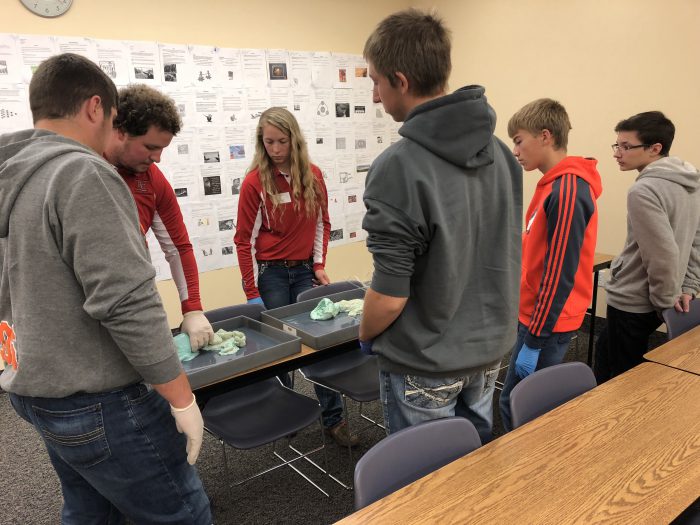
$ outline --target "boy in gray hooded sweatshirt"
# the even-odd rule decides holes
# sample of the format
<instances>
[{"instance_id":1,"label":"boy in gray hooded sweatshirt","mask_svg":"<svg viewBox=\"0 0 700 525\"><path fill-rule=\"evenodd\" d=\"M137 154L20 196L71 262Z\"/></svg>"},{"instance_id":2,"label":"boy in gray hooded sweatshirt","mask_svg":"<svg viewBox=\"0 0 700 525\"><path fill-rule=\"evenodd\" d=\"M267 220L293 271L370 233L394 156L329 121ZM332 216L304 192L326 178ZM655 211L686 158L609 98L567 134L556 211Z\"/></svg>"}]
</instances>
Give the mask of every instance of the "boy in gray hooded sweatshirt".
<instances>
[{"instance_id":1,"label":"boy in gray hooded sweatshirt","mask_svg":"<svg viewBox=\"0 0 700 525\"><path fill-rule=\"evenodd\" d=\"M680 312L688 312L690 300L694 299L700 289L700 174L695 167L677 157L668 156L675 132L674 124L659 111L651 111L638 114L616 124L617 141L613 146L614 156L622 171L639 170L639 175L628 192L627 203L628 213L626 242L621 254L613 260L607 286L607 322L596 346L595 374L599 383L627 371L643 361L643 356L647 351L649 337L662 323L660 311L673 307Z\"/></svg>"},{"instance_id":2,"label":"boy in gray hooded sweatshirt","mask_svg":"<svg viewBox=\"0 0 700 525\"><path fill-rule=\"evenodd\" d=\"M164 310L154 284L154 273L140 229L134 201L124 181L100 155L111 135L118 95L114 84L97 65L78 55L64 54L49 58L38 67L29 86L29 99L35 128L0 136L0 356L7 364L0 381L18 415L37 428L63 488L62 523L121 523L125 514L137 523L211 524L210 505L194 467L203 437L202 417L176 353Z\"/></svg>"},{"instance_id":3,"label":"boy in gray hooded sweatshirt","mask_svg":"<svg viewBox=\"0 0 700 525\"><path fill-rule=\"evenodd\" d=\"M507 146L494 136L495 116L480 86L467 86L447 95L446 86L451 64L449 35L441 20L413 9L386 17L368 39L364 51L374 88L374 101L382 103L387 113L403 124L398 133L403 137L377 158L368 172L364 201L367 211L362 227L368 232L367 246L374 259L374 275L366 296L360 330L361 348L378 354L381 398L387 430L391 433L422 421L457 415L465 416L475 424L483 443L491 439L493 393L498 364L516 339L512 327L517 319L520 266L522 207L522 171Z\"/></svg>"}]
</instances>

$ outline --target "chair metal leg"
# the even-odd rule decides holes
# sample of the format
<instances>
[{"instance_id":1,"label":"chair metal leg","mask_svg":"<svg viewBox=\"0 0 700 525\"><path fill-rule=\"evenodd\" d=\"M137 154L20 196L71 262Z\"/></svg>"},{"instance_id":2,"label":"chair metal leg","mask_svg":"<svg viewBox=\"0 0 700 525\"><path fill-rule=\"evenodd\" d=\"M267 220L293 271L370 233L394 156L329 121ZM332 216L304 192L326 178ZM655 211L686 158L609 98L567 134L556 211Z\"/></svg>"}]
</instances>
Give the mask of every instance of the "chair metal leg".
<instances>
[{"instance_id":1,"label":"chair metal leg","mask_svg":"<svg viewBox=\"0 0 700 525\"><path fill-rule=\"evenodd\" d=\"M358 409L360 418L367 421L372 424L358 431L358 435L374 426L386 431L385 426L369 417L362 412L363 402L358 402L359 406ZM332 476L337 482L347 489L352 489L352 482L354 471L354 457L352 447L348 445L349 463L349 478L351 482L349 486ZM343 402L343 413L348 430L348 435L352 436L352 428L350 420L350 415L348 407L348 399L346 395L340 394Z\"/></svg>"},{"instance_id":2,"label":"chair metal leg","mask_svg":"<svg viewBox=\"0 0 700 525\"><path fill-rule=\"evenodd\" d=\"M325 469L320 467L319 465L308 457L304 457L305 461L309 463L325 474L328 474L328 465L327 454L325 446L325 434L324 434L322 417L319 418L319 423L321 440L323 444L323 448L324 464ZM288 447L289 448L300 456L304 454L294 447L289 442Z\"/></svg>"},{"instance_id":3,"label":"chair metal leg","mask_svg":"<svg viewBox=\"0 0 700 525\"><path fill-rule=\"evenodd\" d=\"M495 390L500 391L502 391L504 384L502 381L495 380ZM507 370L509 366L509 364L504 365L506 366L499 367L498 372L499 376L502 370Z\"/></svg>"},{"instance_id":4,"label":"chair metal leg","mask_svg":"<svg viewBox=\"0 0 700 525\"><path fill-rule=\"evenodd\" d=\"M362 408L364 403L360 402L359 405L359 414L361 418L367 421L373 425L378 427L382 429L382 430L386 430L386 427L381 423L373 419L366 415L362 412ZM370 428L372 427L367 427Z\"/></svg>"},{"instance_id":5,"label":"chair metal leg","mask_svg":"<svg viewBox=\"0 0 700 525\"><path fill-rule=\"evenodd\" d=\"M349 413L347 405L347 398L345 395L341 395L343 406L343 410L345 417L345 421L347 426L348 434L349 438L352 439L352 431L350 421ZM349 461L350 475L350 479L353 480L354 464L354 460L352 450L352 445L348 444ZM352 481L350 486L352 487Z\"/></svg>"},{"instance_id":6,"label":"chair metal leg","mask_svg":"<svg viewBox=\"0 0 700 525\"><path fill-rule=\"evenodd\" d=\"M319 418L320 438L321 436L323 454L324 468L320 466L307 455L309 454L304 454L289 443L288 444L288 448L290 449L310 464L326 475L337 481L328 471L328 462L325 444L325 437L322 417ZM328 496L326 492L321 489L311 480L292 465L290 464L289 466L319 490ZM276 454L280 459L285 460L278 454Z\"/></svg>"},{"instance_id":7,"label":"chair metal leg","mask_svg":"<svg viewBox=\"0 0 700 525\"><path fill-rule=\"evenodd\" d=\"M343 401L342 413L347 425L348 431L348 435L352 436L352 431L349 414L347 399L348 399L346 395L334 389L330 388L326 385L318 383L304 376L302 371L302 376L311 383L330 390L341 395L342 403ZM361 418L372 424L358 431L358 435L372 426L376 426L386 431L385 426L362 413L362 402L359 402L359 414ZM350 480L353 480L354 468L354 458L351 446L348 446L348 450L350 466ZM352 481L349 485L343 482L329 472L328 471L328 476L347 490L352 490ZM340 457L340 448L338 451L338 457Z\"/></svg>"},{"instance_id":8,"label":"chair metal leg","mask_svg":"<svg viewBox=\"0 0 700 525\"><path fill-rule=\"evenodd\" d=\"M221 443L224 462L225 475L227 480L230 485L232 481L228 467L226 450L225 448L226 446L222 439L218 441Z\"/></svg>"},{"instance_id":9,"label":"chair metal leg","mask_svg":"<svg viewBox=\"0 0 700 525\"><path fill-rule=\"evenodd\" d=\"M588 346L587 361L586 361L589 367L593 367L593 355L595 331L596 310L597 302L597 297L599 278L599 271L594 271L594 277L591 307L587 310L590 312L589 335Z\"/></svg>"},{"instance_id":10,"label":"chair metal leg","mask_svg":"<svg viewBox=\"0 0 700 525\"><path fill-rule=\"evenodd\" d=\"M226 450L226 443L217 437L222 446L222 451L224 463L225 475L230 486L237 487L251 480L266 474L284 466L288 466L313 486L327 497L330 497L328 493L299 470L291 464L303 458L327 475L327 457L325 449L325 437L323 434L323 427L321 418L319 418L319 424L321 431L321 444L320 446L306 452L301 452L294 447L288 444L288 448L296 454L296 457L289 460L285 459L276 449L276 441L272 443L273 455L283 462L278 464L238 481L234 481L229 471ZM322 450L324 453L324 462L326 470L323 469L308 457L308 456Z\"/></svg>"},{"instance_id":11,"label":"chair metal leg","mask_svg":"<svg viewBox=\"0 0 700 525\"><path fill-rule=\"evenodd\" d=\"M284 465L278 465L283 466L285 465L289 467L317 489L327 497L330 497L329 494L292 464L292 462L305 456L298 457L288 461L276 451L274 453L275 456L284 462Z\"/></svg>"}]
</instances>

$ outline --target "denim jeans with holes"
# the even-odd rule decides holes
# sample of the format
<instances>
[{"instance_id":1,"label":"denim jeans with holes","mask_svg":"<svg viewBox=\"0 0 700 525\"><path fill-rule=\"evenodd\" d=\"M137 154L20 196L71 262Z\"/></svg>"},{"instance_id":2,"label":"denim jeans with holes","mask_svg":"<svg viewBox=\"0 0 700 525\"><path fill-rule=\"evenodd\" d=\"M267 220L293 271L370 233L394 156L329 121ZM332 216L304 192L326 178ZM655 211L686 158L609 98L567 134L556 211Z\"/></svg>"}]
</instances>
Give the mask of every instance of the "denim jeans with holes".
<instances>
[{"instance_id":1,"label":"denim jeans with holes","mask_svg":"<svg viewBox=\"0 0 700 525\"><path fill-rule=\"evenodd\" d=\"M50 459L61 483L64 501L61 522L65 525L121 525L127 515L134 523L194 525L210 525L212 520L209 502L195 468L186 462L185 437L177 431L168 403L154 390L142 383L110 392L74 395L55 399L9 395L12 406L19 415L35 427L43 439Z\"/></svg>"},{"instance_id":2,"label":"denim jeans with holes","mask_svg":"<svg viewBox=\"0 0 700 525\"><path fill-rule=\"evenodd\" d=\"M518 323L518 330L516 342L513 348L509 365L501 394L500 395L499 404L502 421L505 430L509 432L512 428L510 404L510 394L512 390L521 380L515 373L515 362L524 342L527 331L527 327L521 323ZM560 364L563 360L575 331L569 332L553 333L542 346L536 368L537 370L558 364Z\"/></svg>"},{"instance_id":3,"label":"denim jeans with holes","mask_svg":"<svg viewBox=\"0 0 700 525\"><path fill-rule=\"evenodd\" d=\"M424 421L454 416L460 416L469 419L475 426L484 445L492 439L493 410L492 403L499 364L491 368L478 371L470 375L440 378L430 378L411 375L394 374L380 370L380 394L383 407L385 424L389 434Z\"/></svg>"}]
</instances>

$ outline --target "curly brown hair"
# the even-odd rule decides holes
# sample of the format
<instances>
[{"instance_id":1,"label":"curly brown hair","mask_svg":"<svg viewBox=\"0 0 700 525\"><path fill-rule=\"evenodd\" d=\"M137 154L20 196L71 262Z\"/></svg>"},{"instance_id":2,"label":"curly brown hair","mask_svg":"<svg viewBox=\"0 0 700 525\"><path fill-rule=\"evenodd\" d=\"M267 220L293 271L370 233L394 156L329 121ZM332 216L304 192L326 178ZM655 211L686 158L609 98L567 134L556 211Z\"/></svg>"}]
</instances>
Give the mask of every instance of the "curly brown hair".
<instances>
[{"instance_id":1,"label":"curly brown hair","mask_svg":"<svg viewBox=\"0 0 700 525\"><path fill-rule=\"evenodd\" d=\"M119 97L118 112L114 122L114 127L133 136L140 136L146 134L151 126L155 126L160 129L176 135L182 129L182 121L174 101L169 97L154 88L141 84L134 84L119 90Z\"/></svg>"}]
</instances>

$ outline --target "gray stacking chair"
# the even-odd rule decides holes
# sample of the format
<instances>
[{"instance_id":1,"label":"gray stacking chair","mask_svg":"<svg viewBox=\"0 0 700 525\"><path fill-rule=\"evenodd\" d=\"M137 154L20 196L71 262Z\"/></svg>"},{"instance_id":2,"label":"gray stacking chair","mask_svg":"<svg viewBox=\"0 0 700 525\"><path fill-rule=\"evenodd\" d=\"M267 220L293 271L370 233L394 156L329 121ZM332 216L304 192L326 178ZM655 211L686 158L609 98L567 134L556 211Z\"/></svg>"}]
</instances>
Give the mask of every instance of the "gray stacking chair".
<instances>
[{"instance_id":1,"label":"gray stacking chair","mask_svg":"<svg viewBox=\"0 0 700 525\"><path fill-rule=\"evenodd\" d=\"M358 510L409 484L480 447L481 443L477 430L469 420L461 417L450 417L425 422L401 430L388 436L370 449L357 463L354 476L355 502L355 509Z\"/></svg>"},{"instance_id":2,"label":"gray stacking chair","mask_svg":"<svg viewBox=\"0 0 700 525\"><path fill-rule=\"evenodd\" d=\"M370 418L362 412L362 404L379 399L379 373L376 357L363 354L358 348L335 357L301 368L301 373L306 380L340 394L343 402L343 414L348 426L348 433L353 432L350 424L347 401L348 397L358 403L360 417L372 424L359 431L376 426L385 429L381 423ZM318 286L298 294L297 301L304 301L324 297L328 295L363 287L359 281L339 281L323 286ZM353 462L352 447L348 447L348 451L351 469ZM336 479L339 483L348 488L346 484Z\"/></svg>"},{"instance_id":3,"label":"gray stacking chair","mask_svg":"<svg viewBox=\"0 0 700 525\"><path fill-rule=\"evenodd\" d=\"M202 411L205 429L221 443L226 476L230 479L226 450L226 445L239 450L246 450L272 444L273 454L281 461L274 466L232 484L237 485L287 465L325 495L330 495L292 464L302 458L326 475L327 463L325 453L325 439L321 417L321 409L317 401L286 387L276 378L270 378L239 388L234 389L209 400ZM314 423L319 425L321 439L320 446L303 453L288 443L287 451L291 451L291 459L285 459L277 449L276 442L281 439L286 439ZM205 316L212 322L215 330L217 322L242 315L260 321L260 314L264 309L262 305L254 305L242 304L205 312ZM307 456L322 450L324 451L324 470Z\"/></svg>"},{"instance_id":4,"label":"gray stacking chair","mask_svg":"<svg viewBox=\"0 0 700 525\"><path fill-rule=\"evenodd\" d=\"M510 399L511 413L513 429L528 422L597 386L594 374L587 364L576 361L559 364L538 370L526 377L513 388Z\"/></svg>"},{"instance_id":5,"label":"gray stacking chair","mask_svg":"<svg viewBox=\"0 0 700 525\"><path fill-rule=\"evenodd\" d=\"M668 339L670 340L686 332L700 324L700 299L695 299L690 301L690 307L689 312L678 312L673 308L666 309L661 313L666 324Z\"/></svg>"}]
</instances>

